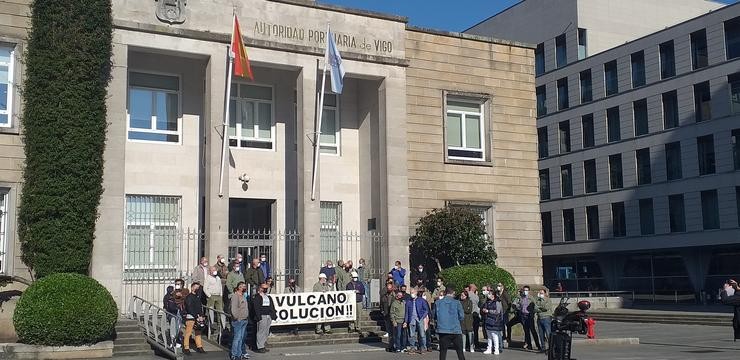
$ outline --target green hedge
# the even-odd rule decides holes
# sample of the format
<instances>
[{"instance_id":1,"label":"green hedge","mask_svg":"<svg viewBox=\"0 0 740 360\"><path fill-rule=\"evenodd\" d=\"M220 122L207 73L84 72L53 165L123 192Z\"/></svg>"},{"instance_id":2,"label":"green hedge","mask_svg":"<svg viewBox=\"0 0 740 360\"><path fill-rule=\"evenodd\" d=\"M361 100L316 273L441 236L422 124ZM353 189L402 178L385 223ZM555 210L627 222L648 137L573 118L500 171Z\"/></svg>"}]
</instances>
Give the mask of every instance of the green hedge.
<instances>
[{"instance_id":1,"label":"green hedge","mask_svg":"<svg viewBox=\"0 0 740 360\"><path fill-rule=\"evenodd\" d=\"M512 295L516 293L516 283L512 275L507 271L494 265L476 264L472 265L462 265L445 269L437 275L442 278L447 286L453 286L458 293L467 285L472 283L477 285L479 288L485 285L495 285L500 281Z\"/></svg>"},{"instance_id":2,"label":"green hedge","mask_svg":"<svg viewBox=\"0 0 740 360\"><path fill-rule=\"evenodd\" d=\"M13 321L20 343L54 346L68 345L72 346L87 345L106 340L112 339L118 315L116 303L108 290L95 280L84 275L59 273L48 276L33 283L21 296L15 310Z\"/></svg>"},{"instance_id":3,"label":"green hedge","mask_svg":"<svg viewBox=\"0 0 740 360\"><path fill-rule=\"evenodd\" d=\"M17 227L21 244L23 262L33 270L37 278L58 272L88 273L97 216L97 210L102 192L103 156L105 145L107 121L106 99L111 70L112 38L112 13L110 0L34 0L31 4L31 27L24 62L26 75L21 94L24 101L22 120L25 151L25 167Z\"/></svg>"}]
</instances>

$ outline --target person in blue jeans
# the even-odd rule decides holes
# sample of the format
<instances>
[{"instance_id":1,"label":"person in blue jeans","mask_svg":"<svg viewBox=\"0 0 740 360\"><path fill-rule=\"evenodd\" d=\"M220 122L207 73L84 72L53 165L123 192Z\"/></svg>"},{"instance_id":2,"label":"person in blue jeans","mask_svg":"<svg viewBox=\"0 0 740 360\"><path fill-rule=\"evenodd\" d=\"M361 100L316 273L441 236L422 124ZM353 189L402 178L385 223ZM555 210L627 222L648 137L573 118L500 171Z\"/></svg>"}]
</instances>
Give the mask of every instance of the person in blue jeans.
<instances>
[{"instance_id":1,"label":"person in blue jeans","mask_svg":"<svg viewBox=\"0 0 740 360\"><path fill-rule=\"evenodd\" d=\"M247 288L245 282L239 282L231 299L231 306L233 335L230 354L230 359L235 360L248 359L249 357L245 349L246 329L249 317L249 304L244 294Z\"/></svg>"},{"instance_id":2,"label":"person in blue jeans","mask_svg":"<svg viewBox=\"0 0 740 360\"><path fill-rule=\"evenodd\" d=\"M435 316L437 323L437 331L439 339L439 360L446 360L447 350L453 344L456 349L458 360L465 360L463 349L461 323L464 319L464 312L461 303L454 298L455 292L452 287L447 287L444 292L445 296L435 302Z\"/></svg>"},{"instance_id":3,"label":"person in blue jeans","mask_svg":"<svg viewBox=\"0 0 740 360\"><path fill-rule=\"evenodd\" d=\"M390 307L390 314L392 325L394 329L394 348L395 352L405 352L405 338L404 333L407 326L406 322L404 294L398 290L395 294L395 298Z\"/></svg>"},{"instance_id":4,"label":"person in blue jeans","mask_svg":"<svg viewBox=\"0 0 740 360\"><path fill-rule=\"evenodd\" d=\"M409 329L409 339L410 351L413 351L416 346L417 353L421 354L426 348L426 330L429 319L429 304L422 296L418 296L418 290L412 287L410 295L410 299L406 301L405 310L406 323ZM417 348L417 334L419 339Z\"/></svg>"}]
</instances>

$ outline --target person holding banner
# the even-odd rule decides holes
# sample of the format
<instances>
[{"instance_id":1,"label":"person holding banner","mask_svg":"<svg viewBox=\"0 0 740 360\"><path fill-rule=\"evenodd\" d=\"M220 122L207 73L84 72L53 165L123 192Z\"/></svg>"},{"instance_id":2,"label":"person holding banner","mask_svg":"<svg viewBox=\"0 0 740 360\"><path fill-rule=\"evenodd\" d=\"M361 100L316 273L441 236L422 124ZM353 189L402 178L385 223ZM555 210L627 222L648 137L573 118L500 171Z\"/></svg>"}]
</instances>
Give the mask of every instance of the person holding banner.
<instances>
[{"instance_id":1,"label":"person holding banner","mask_svg":"<svg viewBox=\"0 0 740 360\"><path fill-rule=\"evenodd\" d=\"M268 294L269 288L267 284L264 283L259 286L259 291L254 294L253 299L254 318L257 322L256 344L257 348L254 352L263 353L269 352L266 348L266 342L270 332L270 328L272 321L277 319L277 315L274 303L272 299Z\"/></svg>"},{"instance_id":2,"label":"person holding banner","mask_svg":"<svg viewBox=\"0 0 740 360\"><path fill-rule=\"evenodd\" d=\"M328 282L326 273L319 273L319 280L313 287L313 292L326 292L333 291L332 284ZM323 324L316 324L315 334L331 334L331 326L328 322ZM323 331L321 330L323 325Z\"/></svg>"},{"instance_id":3,"label":"person holding banner","mask_svg":"<svg viewBox=\"0 0 740 360\"><path fill-rule=\"evenodd\" d=\"M365 288L362 282L359 281L359 276L357 272L351 272L352 280L351 282L346 285L346 290L351 290L355 292L356 300L356 308L358 312L362 306L363 301L365 294ZM361 333L360 326L360 317L358 313L358 316L355 316L354 329L351 322L349 325L349 332L354 332Z\"/></svg>"}]
</instances>

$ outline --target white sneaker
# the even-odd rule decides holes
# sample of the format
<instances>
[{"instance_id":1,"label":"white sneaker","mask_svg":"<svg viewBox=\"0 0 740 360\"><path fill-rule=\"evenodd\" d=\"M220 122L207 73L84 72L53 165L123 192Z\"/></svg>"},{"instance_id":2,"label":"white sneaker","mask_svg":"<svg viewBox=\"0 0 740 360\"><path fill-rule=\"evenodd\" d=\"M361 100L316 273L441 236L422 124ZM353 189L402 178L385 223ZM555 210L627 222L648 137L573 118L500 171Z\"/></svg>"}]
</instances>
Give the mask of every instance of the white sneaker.
<instances>
[{"instance_id":1,"label":"white sneaker","mask_svg":"<svg viewBox=\"0 0 740 360\"><path fill-rule=\"evenodd\" d=\"M495 351L494 354L494 355L498 355L501 353L499 351Z\"/></svg>"},{"instance_id":2,"label":"white sneaker","mask_svg":"<svg viewBox=\"0 0 740 360\"><path fill-rule=\"evenodd\" d=\"M470 351L472 353L476 352L475 351L475 347L472 345L471 344Z\"/></svg>"},{"instance_id":3,"label":"white sneaker","mask_svg":"<svg viewBox=\"0 0 740 360\"><path fill-rule=\"evenodd\" d=\"M467 349L463 348L463 351L464 353L467 352Z\"/></svg>"},{"instance_id":4,"label":"white sneaker","mask_svg":"<svg viewBox=\"0 0 740 360\"><path fill-rule=\"evenodd\" d=\"M488 349L482 353L488 355L492 354L492 353L490 349Z\"/></svg>"}]
</instances>

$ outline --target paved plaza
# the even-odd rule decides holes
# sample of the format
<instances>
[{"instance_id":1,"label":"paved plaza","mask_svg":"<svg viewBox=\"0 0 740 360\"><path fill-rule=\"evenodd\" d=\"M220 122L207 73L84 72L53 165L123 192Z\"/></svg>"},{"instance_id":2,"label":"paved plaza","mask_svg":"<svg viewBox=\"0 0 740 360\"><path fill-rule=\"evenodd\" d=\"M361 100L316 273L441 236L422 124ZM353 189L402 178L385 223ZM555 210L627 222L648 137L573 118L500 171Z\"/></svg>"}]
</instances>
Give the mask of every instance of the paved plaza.
<instances>
[{"instance_id":1,"label":"paved plaza","mask_svg":"<svg viewBox=\"0 0 740 360\"><path fill-rule=\"evenodd\" d=\"M724 327L687 325L639 324L634 323L600 322L597 326L597 336L601 339L638 337L641 345L588 345L578 344L574 345L573 358L581 360L634 360L638 359L665 360L685 359L710 360L740 359L740 342L732 342L732 328ZM438 359L438 351L421 355L395 354L384 352L384 344L352 344L350 345L337 345L302 347L280 348L263 355L253 354L251 359L258 360L292 359L299 360L323 360L327 359L358 360L374 360L419 359L429 360ZM485 360L490 359L522 360L529 359L546 359L546 355L515 349L507 349L500 355L485 355L481 353L465 353L467 359ZM186 358L194 360L226 359L226 354L209 353L205 355L195 354ZM448 354L448 359L455 360L457 355L451 350ZM126 357L118 360L128 360Z\"/></svg>"}]
</instances>

